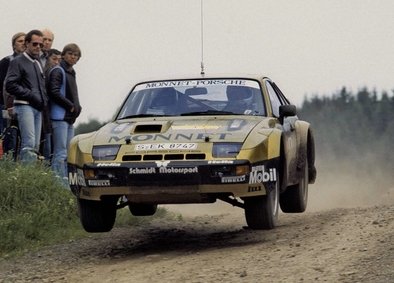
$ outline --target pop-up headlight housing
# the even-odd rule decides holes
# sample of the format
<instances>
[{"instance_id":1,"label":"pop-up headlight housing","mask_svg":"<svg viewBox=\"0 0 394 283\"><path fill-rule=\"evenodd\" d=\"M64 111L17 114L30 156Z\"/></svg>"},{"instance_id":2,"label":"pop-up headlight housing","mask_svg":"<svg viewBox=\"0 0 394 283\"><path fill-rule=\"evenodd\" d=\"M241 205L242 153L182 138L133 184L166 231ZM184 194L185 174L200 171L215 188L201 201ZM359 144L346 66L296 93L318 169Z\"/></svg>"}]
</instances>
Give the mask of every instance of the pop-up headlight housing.
<instances>
[{"instance_id":1,"label":"pop-up headlight housing","mask_svg":"<svg viewBox=\"0 0 394 283\"><path fill-rule=\"evenodd\" d=\"M101 146L93 146L92 152L92 156L94 160L114 160L116 157L120 147L120 145L103 145Z\"/></svg>"},{"instance_id":2,"label":"pop-up headlight housing","mask_svg":"<svg viewBox=\"0 0 394 283\"><path fill-rule=\"evenodd\" d=\"M235 158L239 153L241 149L242 145L242 143L214 143L213 145L212 156L215 158Z\"/></svg>"}]
</instances>

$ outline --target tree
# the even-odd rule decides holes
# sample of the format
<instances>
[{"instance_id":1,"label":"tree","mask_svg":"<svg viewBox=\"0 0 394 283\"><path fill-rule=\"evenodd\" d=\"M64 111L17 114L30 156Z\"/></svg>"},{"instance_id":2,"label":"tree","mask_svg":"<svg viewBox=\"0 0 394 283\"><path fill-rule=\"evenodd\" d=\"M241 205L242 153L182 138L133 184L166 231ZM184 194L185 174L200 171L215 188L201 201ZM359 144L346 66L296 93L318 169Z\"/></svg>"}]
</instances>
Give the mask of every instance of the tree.
<instances>
[{"instance_id":1,"label":"tree","mask_svg":"<svg viewBox=\"0 0 394 283\"><path fill-rule=\"evenodd\" d=\"M108 122L104 122L102 123L95 119L90 119L88 122L84 123L80 123L75 129L75 133L76 135L86 133L92 132L97 130L107 123Z\"/></svg>"}]
</instances>

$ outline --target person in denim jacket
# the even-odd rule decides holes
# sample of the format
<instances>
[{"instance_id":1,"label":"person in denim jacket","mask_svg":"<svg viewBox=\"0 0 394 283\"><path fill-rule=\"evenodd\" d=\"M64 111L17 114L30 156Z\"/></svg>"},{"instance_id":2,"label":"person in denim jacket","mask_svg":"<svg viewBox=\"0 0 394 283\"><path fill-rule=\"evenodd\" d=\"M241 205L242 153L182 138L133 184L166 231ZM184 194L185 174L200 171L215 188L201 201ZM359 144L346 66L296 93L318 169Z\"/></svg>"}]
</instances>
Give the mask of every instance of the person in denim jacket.
<instances>
[{"instance_id":1,"label":"person in denim jacket","mask_svg":"<svg viewBox=\"0 0 394 283\"><path fill-rule=\"evenodd\" d=\"M76 80L76 73L73 67L79 60L81 56L81 51L77 44L71 43L64 47L61 55L62 59L60 65L53 68L48 76L47 83L49 102L50 115L52 127L53 153L51 165L53 170L57 176L61 178L65 186L68 186L67 159L67 151L70 141L74 135L74 124L82 109L80 104Z\"/></svg>"}]
</instances>

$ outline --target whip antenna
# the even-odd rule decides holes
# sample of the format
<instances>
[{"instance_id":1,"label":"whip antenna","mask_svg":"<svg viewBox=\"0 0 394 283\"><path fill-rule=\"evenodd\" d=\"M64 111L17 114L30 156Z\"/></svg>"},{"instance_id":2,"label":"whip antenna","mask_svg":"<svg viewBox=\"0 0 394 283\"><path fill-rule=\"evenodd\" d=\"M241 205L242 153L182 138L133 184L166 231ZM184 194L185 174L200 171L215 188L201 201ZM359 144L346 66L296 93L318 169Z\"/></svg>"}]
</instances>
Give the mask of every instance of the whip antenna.
<instances>
[{"instance_id":1,"label":"whip antenna","mask_svg":"<svg viewBox=\"0 0 394 283\"><path fill-rule=\"evenodd\" d=\"M201 22L201 75L203 75L205 74L204 67L204 40L203 42L204 37L204 33L203 18L203 0L200 1L201 5L201 16L200 14Z\"/></svg>"}]
</instances>

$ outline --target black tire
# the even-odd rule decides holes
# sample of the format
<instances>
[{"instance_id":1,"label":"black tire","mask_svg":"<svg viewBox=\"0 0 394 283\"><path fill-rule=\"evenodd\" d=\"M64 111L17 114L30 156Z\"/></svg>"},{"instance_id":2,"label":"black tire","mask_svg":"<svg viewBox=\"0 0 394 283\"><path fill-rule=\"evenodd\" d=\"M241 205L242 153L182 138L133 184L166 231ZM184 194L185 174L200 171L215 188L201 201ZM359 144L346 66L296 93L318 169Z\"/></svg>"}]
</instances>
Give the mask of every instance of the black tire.
<instances>
[{"instance_id":1,"label":"black tire","mask_svg":"<svg viewBox=\"0 0 394 283\"><path fill-rule=\"evenodd\" d=\"M272 229L276 226L278 221L279 205L279 180L272 187L270 191L266 195L262 196L250 197L244 199L245 211L245 216L248 227L252 229L262 229L267 230Z\"/></svg>"},{"instance_id":2,"label":"black tire","mask_svg":"<svg viewBox=\"0 0 394 283\"><path fill-rule=\"evenodd\" d=\"M112 229L115 222L116 216L116 200L95 201L82 199L78 199L78 203L79 215L81 223L85 231L94 233L99 232L107 232Z\"/></svg>"},{"instance_id":3,"label":"black tire","mask_svg":"<svg viewBox=\"0 0 394 283\"><path fill-rule=\"evenodd\" d=\"M137 216L150 216L155 214L157 210L157 204L153 204L137 203L132 203L130 204L129 205L129 209L132 215Z\"/></svg>"},{"instance_id":4,"label":"black tire","mask_svg":"<svg viewBox=\"0 0 394 283\"><path fill-rule=\"evenodd\" d=\"M307 159L304 167L303 174L298 184L287 187L285 191L280 195L280 206L282 211L286 213L301 213L305 211L307 206L308 194L309 174L308 161Z\"/></svg>"}]
</instances>

